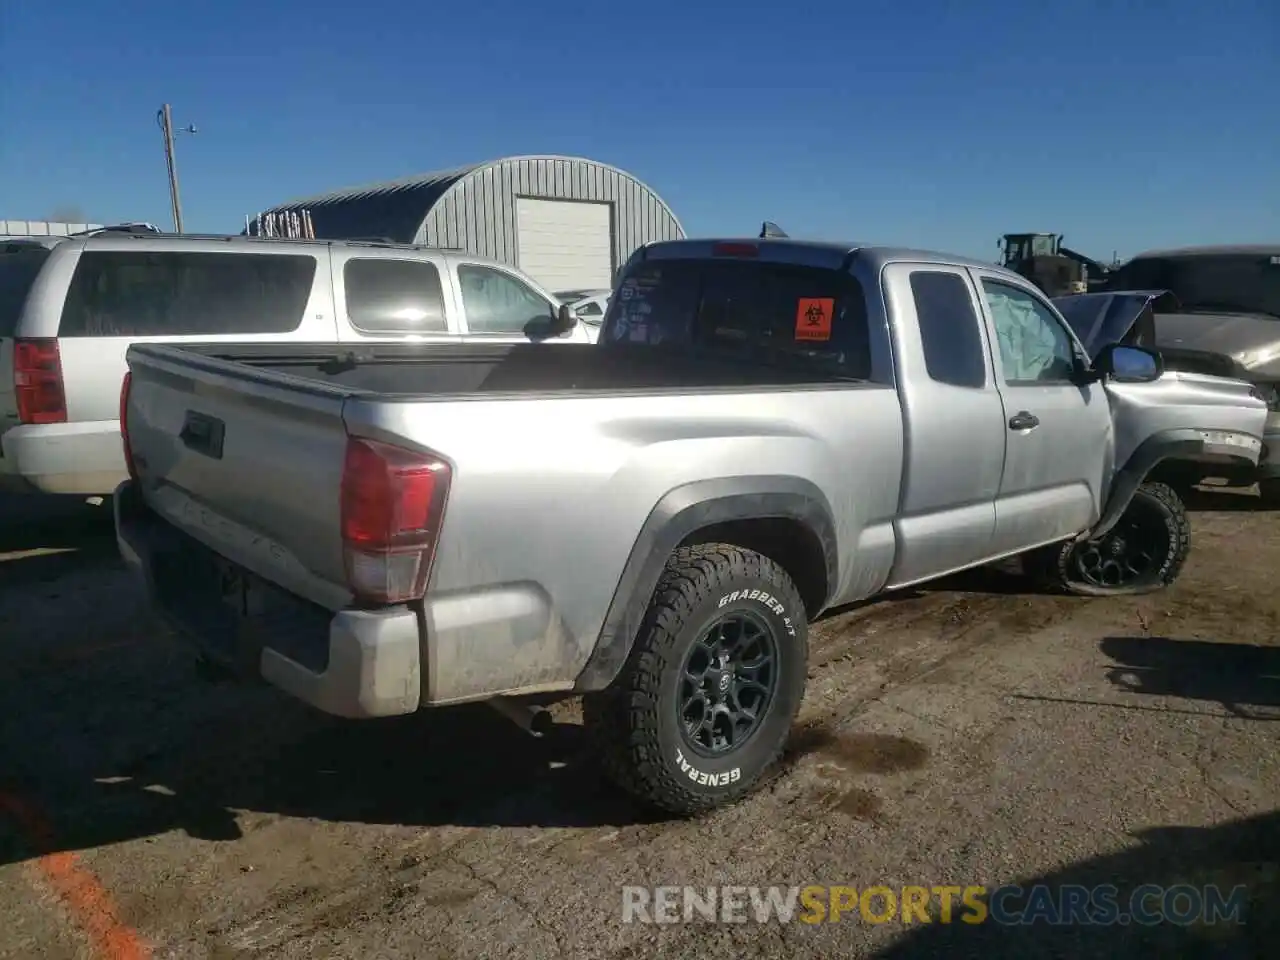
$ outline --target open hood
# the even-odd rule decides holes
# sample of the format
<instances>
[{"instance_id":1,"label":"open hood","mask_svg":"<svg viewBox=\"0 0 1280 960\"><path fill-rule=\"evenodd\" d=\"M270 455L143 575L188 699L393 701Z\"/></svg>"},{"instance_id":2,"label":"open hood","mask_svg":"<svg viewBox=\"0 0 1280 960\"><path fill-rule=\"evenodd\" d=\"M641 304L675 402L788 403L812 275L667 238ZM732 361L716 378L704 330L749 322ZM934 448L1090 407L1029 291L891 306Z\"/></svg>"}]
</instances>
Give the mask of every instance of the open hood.
<instances>
[{"instance_id":1,"label":"open hood","mask_svg":"<svg viewBox=\"0 0 1280 960\"><path fill-rule=\"evenodd\" d=\"M1112 343L1129 343L1153 346L1155 338L1154 312L1174 312L1180 306L1176 297L1168 290L1137 290L1071 295L1053 299L1053 303L1072 328L1090 356L1094 356L1102 347Z\"/></svg>"}]
</instances>

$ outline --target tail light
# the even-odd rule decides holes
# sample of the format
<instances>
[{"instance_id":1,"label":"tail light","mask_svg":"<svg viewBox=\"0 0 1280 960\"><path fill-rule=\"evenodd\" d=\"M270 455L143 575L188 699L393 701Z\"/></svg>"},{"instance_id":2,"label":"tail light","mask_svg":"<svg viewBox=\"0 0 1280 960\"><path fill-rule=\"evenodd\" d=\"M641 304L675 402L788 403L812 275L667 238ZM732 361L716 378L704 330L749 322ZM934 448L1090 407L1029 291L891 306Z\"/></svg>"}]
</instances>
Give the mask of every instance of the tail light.
<instances>
[{"instance_id":1,"label":"tail light","mask_svg":"<svg viewBox=\"0 0 1280 960\"><path fill-rule=\"evenodd\" d=\"M711 253L715 256L726 256L752 258L759 256L759 249L756 244L737 242L720 242L713 245Z\"/></svg>"},{"instance_id":2,"label":"tail light","mask_svg":"<svg viewBox=\"0 0 1280 960\"><path fill-rule=\"evenodd\" d=\"M19 420L25 424L63 423L67 421L65 393L57 339L15 339L13 351L14 386Z\"/></svg>"},{"instance_id":3,"label":"tail light","mask_svg":"<svg viewBox=\"0 0 1280 960\"><path fill-rule=\"evenodd\" d=\"M119 421L124 457L130 478L136 480L138 476L131 448L128 432L128 405L131 383L131 372L126 371L123 378L119 403Z\"/></svg>"},{"instance_id":4,"label":"tail light","mask_svg":"<svg viewBox=\"0 0 1280 960\"><path fill-rule=\"evenodd\" d=\"M382 604L399 603L419 598L425 593L451 477L451 467L440 458L365 439L348 438L341 487L341 526L347 582L357 599Z\"/></svg>"}]
</instances>

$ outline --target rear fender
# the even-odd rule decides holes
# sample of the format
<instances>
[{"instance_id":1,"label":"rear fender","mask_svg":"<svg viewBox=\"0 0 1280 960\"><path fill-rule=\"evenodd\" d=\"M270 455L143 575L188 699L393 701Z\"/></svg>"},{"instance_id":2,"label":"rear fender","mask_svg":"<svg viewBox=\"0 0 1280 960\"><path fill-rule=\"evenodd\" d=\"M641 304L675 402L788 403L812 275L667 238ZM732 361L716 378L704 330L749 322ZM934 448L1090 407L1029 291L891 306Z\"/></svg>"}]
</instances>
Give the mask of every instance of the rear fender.
<instances>
[{"instance_id":1,"label":"rear fender","mask_svg":"<svg viewBox=\"0 0 1280 960\"><path fill-rule=\"evenodd\" d=\"M575 683L578 693L608 688L626 662L666 562L681 542L702 529L727 522L776 518L796 521L808 529L820 545L826 569L826 596L815 605L822 608L838 580L838 556L833 513L826 497L816 485L799 477L765 476L704 480L680 486L665 495L652 510L632 548L592 654Z\"/></svg>"}]
</instances>

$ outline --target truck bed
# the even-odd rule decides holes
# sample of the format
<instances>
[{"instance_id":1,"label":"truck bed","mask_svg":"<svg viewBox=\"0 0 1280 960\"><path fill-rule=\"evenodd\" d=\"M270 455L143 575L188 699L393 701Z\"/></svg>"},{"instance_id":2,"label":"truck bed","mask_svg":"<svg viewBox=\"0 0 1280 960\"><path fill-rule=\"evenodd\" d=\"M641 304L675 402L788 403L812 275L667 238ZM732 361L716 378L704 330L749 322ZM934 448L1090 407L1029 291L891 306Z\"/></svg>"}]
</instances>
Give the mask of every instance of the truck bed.
<instances>
[{"instance_id":1,"label":"truck bed","mask_svg":"<svg viewBox=\"0 0 1280 960\"><path fill-rule=\"evenodd\" d=\"M345 451L352 436L435 453L457 466L436 582L445 590L475 574L472 559L495 549L508 552L516 531L582 523L584 504L608 504L607 517L637 529L667 487L656 464L718 454L705 444L718 441L727 451L763 440L774 472L784 471L806 436L845 436L860 429L839 397L852 390L867 397L862 410L891 438L901 416L893 389L800 367L645 346L603 349L595 345L355 345L135 344L129 348L130 384L124 427L139 475L138 488L149 508L234 563L332 611L349 604L339 510ZM892 438L883 483L887 490L897 478L899 442ZM565 560L566 570L580 562L576 555Z\"/></svg>"},{"instance_id":2,"label":"truck bed","mask_svg":"<svg viewBox=\"0 0 1280 960\"><path fill-rule=\"evenodd\" d=\"M229 361L354 392L399 397L437 397L445 400L463 395L521 395L531 392L562 393L782 387L848 381L847 377L825 374L807 365L763 362L758 358L695 351L682 347L576 344L557 345L554 351L538 344L400 344L346 347L332 344L213 344L185 344L172 348L216 360Z\"/></svg>"}]
</instances>

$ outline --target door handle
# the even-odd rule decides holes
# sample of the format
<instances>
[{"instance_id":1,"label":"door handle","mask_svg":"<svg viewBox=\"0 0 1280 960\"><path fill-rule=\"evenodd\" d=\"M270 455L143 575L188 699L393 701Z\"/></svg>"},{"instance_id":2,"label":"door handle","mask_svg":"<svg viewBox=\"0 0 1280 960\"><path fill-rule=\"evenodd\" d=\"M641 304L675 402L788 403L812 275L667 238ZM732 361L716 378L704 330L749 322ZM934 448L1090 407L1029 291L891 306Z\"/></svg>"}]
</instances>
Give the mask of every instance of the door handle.
<instances>
[{"instance_id":1,"label":"door handle","mask_svg":"<svg viewBox=\"0 0 1280 960\"><path fill-rule=\"evenodd\" d=\"M1034 428L1039 425L1040 421L1036 416L1026 411L1020 411L1008 420L1009 428L1015 430L1026 430Z\"/></svg>"},{"instance_id":2,"label":"door handle","mask_svg":"<svg viewBox=\"0 0 1280 960\"><path fill-rule=\"evenodd\" d=\"M214 459L222 459L225 425L222 420L189 410L186 414L182 429L179 434L179 439L189 449Z\"/></svg>"}]
</instances>

